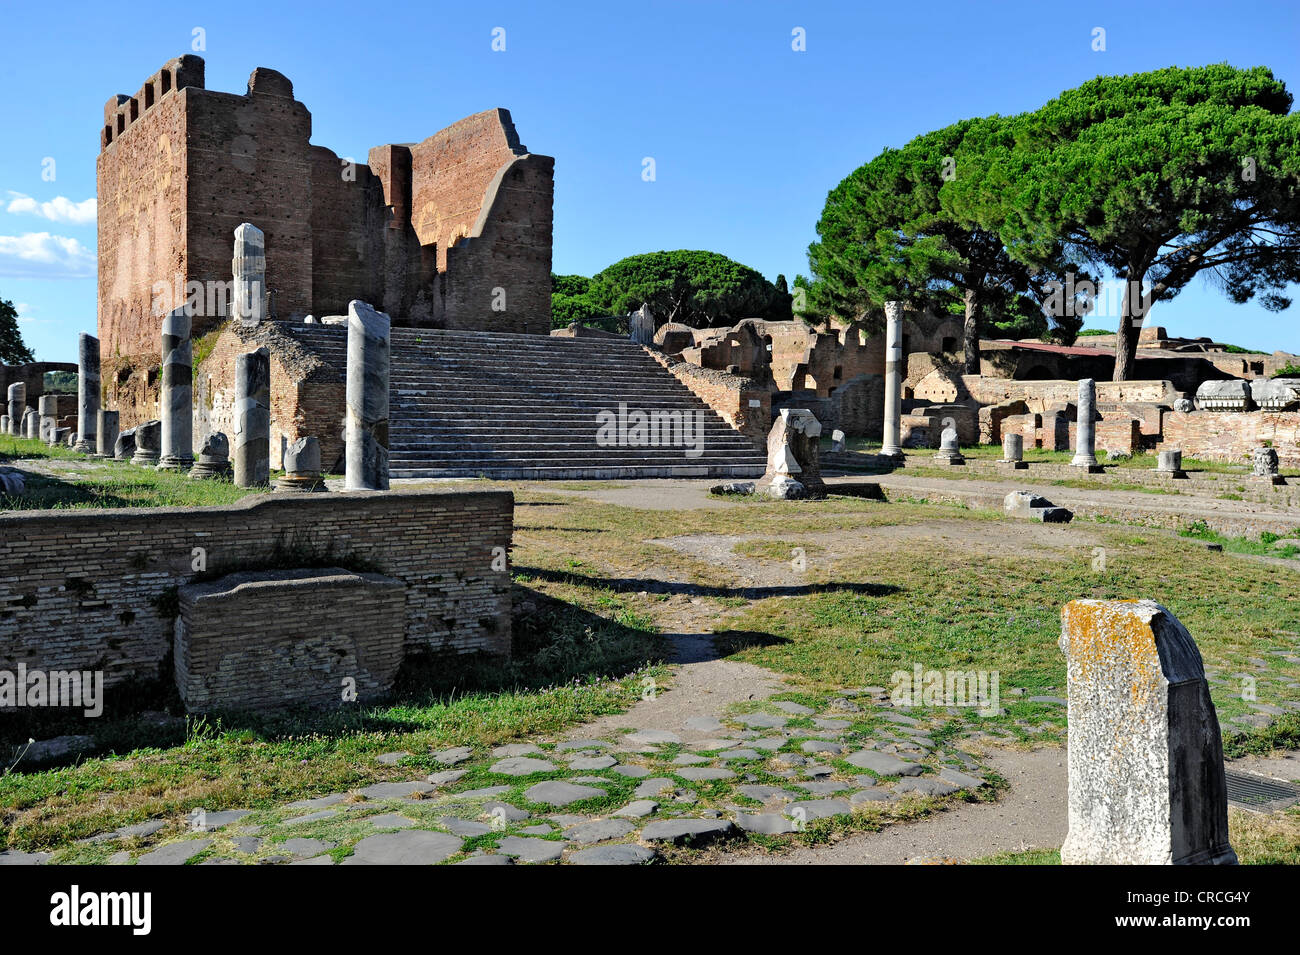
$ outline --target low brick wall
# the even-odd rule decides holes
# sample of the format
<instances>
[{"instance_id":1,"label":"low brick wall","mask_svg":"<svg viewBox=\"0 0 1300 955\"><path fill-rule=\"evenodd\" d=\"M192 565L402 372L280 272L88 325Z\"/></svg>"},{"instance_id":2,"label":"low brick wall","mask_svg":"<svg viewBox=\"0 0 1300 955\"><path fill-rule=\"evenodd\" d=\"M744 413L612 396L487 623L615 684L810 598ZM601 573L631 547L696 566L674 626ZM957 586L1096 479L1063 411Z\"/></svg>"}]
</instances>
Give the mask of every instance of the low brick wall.
<instances>
[{"instance_id":1,"label":"low brick wall","mask_svg":"<svg viewBox=\"0 0 1300 955\"><path fill-rule=\"evenodd\" d=\"M753 440L757 446L765 450L767 437L772 425L771 395L767 388L748 378L713 369L702 368L684 361L672 362L657 350L646 350L730 425Z\"/></svg>"},{"instance_id":2,"label":"low brick wall","mask_svg":"<svg viewBox=\"0 0 1300 955\"><path fill-rule=\"evenodd\" d=\"M390 692L403 658L406 587L402 581L384 575L328 569L233 574L212 582L181 587L174 645L175 682L188 712L200 712L221 708L267 708L289 704L339 705L347 691L353 701L369 700ZM321 608L328 608L328 625L320 625Z\"/></svg>"},{"instance_id":3,"label":"low brick wall","mask_svg":"<svg viewBox=\"0 0 1300 955\"><path fill-rule=\"evenodd\" d=\"M513 496L501 490L252 495L229 507L0 512L0 669L13 670L20 661L30 668L103 670L106 687L129 678L170 679L164 664L171 649L180 587L228 573L259 568L334 565L380 573L404 582L406 590L404 636L406 652L441 648L509 654L511 646L508 563L505 556L512 534ZM328 606L309 624L328 634L332 623Z\"/></svg>"},{"instance_id":4,"label":"low brick wall","mask_svg":"<svg viewBox=\"0 0 1300 955\"><path fill-rule=\"evenodd\" d=\"M1185 457L1242 463L1249 460L1252 450L1269 442L1277 451L1280 463L1287 467L1300 466L1300 412L1218 412L1197 410L1189 413L1169 411L1162 416L1160 449L1181 449Z\"/></svg>"}]
</instances>

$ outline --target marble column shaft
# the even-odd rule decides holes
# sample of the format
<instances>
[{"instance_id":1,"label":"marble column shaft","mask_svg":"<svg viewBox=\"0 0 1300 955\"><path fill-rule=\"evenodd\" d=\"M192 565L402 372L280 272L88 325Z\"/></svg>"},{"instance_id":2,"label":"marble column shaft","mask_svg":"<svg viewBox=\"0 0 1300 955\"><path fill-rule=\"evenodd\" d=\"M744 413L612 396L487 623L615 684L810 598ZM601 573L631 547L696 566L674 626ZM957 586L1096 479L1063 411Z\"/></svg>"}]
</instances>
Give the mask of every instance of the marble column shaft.
<instances>
[{"instance_id":1,"label":"marble column shaft","mask_svg":"<svg viewBox=\"0 0 1300 955\"><path fill-rule=\"evenodd\" d=\"M26 399L26 386L24 382L19 382L9 385L7 395L8 403L9 433L13 436L20 436L25 409Z\"/></svg>"},{"instance_id":2,"label":"marble column shaft","mask_svg":"<svg viewBox=\"0 0 1300 955\"><path fill-rule=\"evenodd\" d=\"M350 490L387 490L389 486L389 410L390 318L363 302L354 300L349 304L348 327L345 428L346 450L345 489Z\"/></svg>"},{"instance_id":3,"label":"marble column shaft","mask_svg":"<svg viewBox=\"0 0 1300 955\"><path fill-rule=\"evenodd\" d=\"M236 380L233 475L234 484L241 487L263 486L269 483L270 443L270 410L269 401L270 373L269 352L265 347L236 356Z\"/></svg>"},{"instance_id":4,"label":"marble column shaft","mask_svg":"<svg viewBox=\"0 0 1300 955\"><path fill-rule=\"evenodd\" d=\"M904 357L902 353L902 327L903 303L894 301L885 303L886 328L884 413L882 456L902 457L901 438L901 406L902 380L904 369Z\"/></svg>"},{"instance_id":5,"label":"marble column shaft","mask_svg":"<svg viewBox=\"0 0 1300 955\"><path fill-rule=\"evenodd\" d=\"M264 232L250 223L243 223L234 231L234 249L232 263L233 289L233 312L235 320L255 326L265 319L265 277L266 267Z\"/></svg>"},{"instance_id":6,"label":"marble column shaft","mask_svg":"<svg viewBox=\"0 0 1300 955\"><path fill-rule=\"evenodd\" d=\"M1095 467L1097 463L1095 452L1095 426L1094 419L1096 403L1095 381L1091 379L1080 379L1078 385L1078 392L1076 430L1076 452L1070 464L1079 467Z\"/></svg>"},{"instance_id":7,"label":"marble column shaft","mask_svg":"<svg viewBox=\"0 0 1300 955\"><path fill-rule=\"evenodd\" d=\"M119 430L119 412L115 410L100 409L97 425L97 456L103 458L114 458Z\"/></svg>"},{"instance_id":8,"label":"marble column shaft","mask_svg":"<svg viewBox=\"0 0 1300 955\"><path fill-rule=\"evenodd\" d=\"M160 417L162 424L162 443L159 467L171 470L188 469L193 465L192 350L191 332L192 324L188 309L183 307L169 313L163 321L161 340L161 372Z\"/></svg>"},{"instance_id":9,"label":"marble column shaft","mask_svg":"<svg viewBox=\"0 0 1300 955\"><path fill-rule=\"evenodd\" d=\"M79 337L78 368L78 417L76 449L83 453L92 454L96 452L97 444L96 434L97 414L100 404L100 341L87 333L81 333Z\"/></svg>"}]
</instances>

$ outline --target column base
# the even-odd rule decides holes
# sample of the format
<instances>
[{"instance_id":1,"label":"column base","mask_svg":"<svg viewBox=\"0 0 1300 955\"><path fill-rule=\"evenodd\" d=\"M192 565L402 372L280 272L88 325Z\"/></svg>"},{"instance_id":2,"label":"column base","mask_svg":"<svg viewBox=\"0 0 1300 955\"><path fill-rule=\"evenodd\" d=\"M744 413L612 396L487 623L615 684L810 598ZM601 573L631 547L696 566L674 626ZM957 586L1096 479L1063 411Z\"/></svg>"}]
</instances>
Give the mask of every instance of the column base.
<instances>
[{"instance_id":1,"label":"column base","mask_svg":"<svg viewBox=\"0 0 1300 955\"><path fill-rule=\"evenodd\" d=\"M1286 485L1286 479L1280 475L1255 475L1251 477L1255 482L1278 486L1282 486Z\"/></svg>"},{"instance_id":2,"label":"column base","mask_svg":"<svg viewBox=\"0 0 1300 955\"><path fill-rule=\"evenodd\" d=\"M187 456L167 455L159 459L157 466L158 470L179 471L188 471L194 466L194 460L192 456Z\"/></svg>"},{"instance_id":3,"label":"column base","mask_svg":"<svg viewBox=\"0 0 1300 955\"><path fill-rule=\"evenodd\" d=\"M195 463L188 473L188 478L199 480L204 479L211 480L232 479L233 470L229 462L207 462L200 460Z\"/></svg>"},{"instance_id":4,"label":"column base","mask_svg":"<svg viewBox=\"0 0 1300 955\"><path fill-rule=\"evenodd\" d=\"M955 466L965 465L966 461L963 455L953 452L940 452L933 455L933 460L937 463L942 465Z\"/></svg>"},{"instance_id":5,"label":"column base","mask_svg":"<svg viewBox=\"0 0 1300 955\"><path fill-rule=\"evenodd\" d=\"M1024 470L1028 469L1028 464L1024 461L1013 461L1001 460L996 462L999 468L1006 470Z\"/></svg>"},{"instance_id":6,"label":"column base","mask_svg":"<svg viewBox=\"0 0 1300 955\"><path fill-rule=\"evenodd\" d=\"M328 488L321 476L299 475L286 475L275 482L275 490L279 492L300 493L312 493L327 492Z\"/></svg>"},{"instance_id":7,"label":"column base","mask_svg":"<svg viewBox=\"0 0 1300 955\"><path fill-rule=\"evenodd\" d=\"M1187 473L1182 470L1166 470L1156 469L1157 474L1170 479L1187 479Z\"/></svg>"},{"instance_id":8,"label":"column base","mask_svg":"<svg viewBox=\"0 0 1300 955\"><path fill-rule=\"evenodd\" d=\"M1104 467L1094 460L1090 461L1086 461L1072 460L1070 466L1089 474L1099 474L1104 473Z\"/></svg>"},{"instance_id":9,"label":"column base","mask_svg":"<svg viewBox=\"0 0 1300 955\"><path fill-rule=\"evenodd\" d=\"M159 460L159 455L155 453L142 453L138 451L131 457L131 463L135 465L149 467L155 467Z\"/></svg>"},{"instance_id":10,"label":"column base","mask_svg":"<svg viewBox=\"0 0 1300 955\"><path fill-rule=\"evenodd\" d=\"M97 443L85 440L79 440L74 444L73 449L79 453L93 456L97 454Z\"/></svg>"}]
</instances>

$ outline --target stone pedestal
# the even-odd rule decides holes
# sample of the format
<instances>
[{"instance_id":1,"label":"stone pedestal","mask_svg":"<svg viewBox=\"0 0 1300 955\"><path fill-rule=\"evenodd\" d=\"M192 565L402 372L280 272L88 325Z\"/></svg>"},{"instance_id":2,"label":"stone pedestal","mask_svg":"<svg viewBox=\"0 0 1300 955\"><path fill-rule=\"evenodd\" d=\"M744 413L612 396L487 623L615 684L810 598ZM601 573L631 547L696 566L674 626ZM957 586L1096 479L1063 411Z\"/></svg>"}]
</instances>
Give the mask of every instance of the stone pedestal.
<instances>
[{"instance_id":1,"label":"stone pedestal","mask_svg":"<svg viewBox=\"0 0 1300 955\"><path fill-rule=\"evenodd\" d=\"M19 382L9 385L7 394L8 410L8 433L13 436L20 436L25 411L26 399L26 386L24 382Z\"/></svg>"},{"instance_id":2,"label":"stone pedestal","mask_svg":"<svg viewBox=\"0 0 1300 955\"><path fill-rule=\"evenodd\" d=\"M265 279L266 265L264 232L249 223L243 223L234 231L234 251L232 263L233 289L233 320L249 325L256 325L265 320Z\"/></svg>"},{"instance_id":3,"label":"stone pedestal","mask_svg":"<svg viewBox=\"0 0 1300 955\"><path fill-rule=\"evenodd\" d=\"M113 458L115 454L115 446L117 441L119 428L119 411L100 409L97 425L97 456L101 458Z\"/></svg>"},{"instance_id":4,"label":"stone pedestal","mask_svg":"<svg viewBox=\"0 0 1300 955\"><path fill-rule=\"evenodd\" d=\"M387 490L389 486L389 406L390 318L363 302L355 300L349 303L347 358L345 430L346 452L345 488L349 490Z\"/></svg>"},{"instance_id":5,"label":"stone pedestal","mask_svg":"<svg viewBox=\"0 0 1300 955\"><path fill-rule=\"evenodd\" d=\"M232 469L229 458L229 442L224 432L214 432L206 438L188 475L191 479L229 479L232 475Z\"/></svg>"},{"instance_id":6,"label":"stone pedestal","mask_svg":"<svg viewBox=\"0 0 1300 955\"><path fill-rule=\"evenodd\" d=\"M327 490L322 477L322 472L319 442L314 436L306 436L291 444L284 455L284 468L287 473L276 482L276 490L295 492L322 492Z\"/></svg>"},{"instance_id":7,"label":"stone pedestal","mask_svg":"<svg viewBox=\"0 0 1300 955\"><path fill-rule=\"evenodd\" d=\"M1003 469L1014 470L1028 469L1028 465L1023 459L1023 436L1018 433L1008 433L1003 435L1003 457L998 463Z\"/></svg>"},{"instance_id":8,"label":"stone pedestal","mask_svg":"<svg viewBox=\"0 0 1300 955\"><path fill-rule=\"evenodd\" d=\"M1185 479L1187 475L1181 466L1182 454L1181 450L1158 451L1157 472L1174 479Z\"/></svg>"},{"instance_id":9,"label":"stone pedestal","mask_svg":"<svg viewBox=\"0 0 1300 955\"><path fill-rule=\"evenodd\" d=\"M144 466L156 466L161 456L161 422L157 420L152 420L141 424L136 427L134 437L135 446L133 455L131 460L133 464Z\"/></svg>"},{"instance_id":10,"label":"stone pedestal","mask_svg":"<svg viewBox=\"0 0 1300 955\"><path fill-rule=\"evenodd\" d=\"M58 415L58 399L56 395L48 394L38 397L38 406L40 423L39 428L39 439L44 443L48 443L53 429L57 427Z\"/></svg>"},{"instance_id":11,"label":"stone pedestal","mask_svg":"<svg viewBox=\"0 0 1300 955\"><path fill-rule=\"evenodd\" d=\"M953 466L965 465L965 459L960 450L958 435L955 427L949 427L942 430L940 448L933 457L936 463Z\"/></svg>"},{"instance_id":12,"label":"stone pedestal","mask_svg":"<svg viewBox=\"0 0 1300 955\"><path fill-rule=\"evenodd\" d=\"M6 413L0 416L0 433L9 434L10 430L9 426L10 416Z\"/></svg>"},{"instance_id":13,"label":"stone pedestal","mask_svg":"<svg viewBox=\"0 0 1300 955\"><path fill-rule=\"evenodd\" d=\"M1078 383L1078 394L1076 428L1076 450L1071 465L1088 473L1099 473L1103 470L1096 459L1095 447L1096 392L1094 379L1081 379Z\"/></svg>"},{"instance_id":14,"label":"stone pedestal","mask_svg":"<svg viewBox=\"0 0 1300 955\"><path fill-rule=\"evenodd\" d=\"M1282 485L1286 482L1279 474L1279 458L1276 450L1271 447L1258 447L1252 451L1252 479L1274 485Z\"/></svg>"},{"instance_id":15,"label":"stone pedestal","mask_svg":"<svg viewBox=\"0 0 1300 955\"><path fill-rule=\"evenodd\" d=\"M86 454L96 454L97 444L96 432L100 400L100 351L98 338L82 332L79 337L78 368L78 431L75 449Z\"/></svg>"},{"instance_id":16,"label":"stone pedestal","mask_svg":"<svg viewBox=\"0 0 1300 955\"><path fill-rule=\"evenodd\" d=\"M881 456L897 461L903 460L904 456L901 444L901 411L902 379L905 372L905 357L902 353L902 328L903 306L901 302L887 302L885 306L886 326L884 416Z\"/></svg>"},{"instance_id":17,"label":"stone pedestal","mask_svg":"<svg viewBox=\"0 0 1300 955\"><path fill-rule=\"evenodd\" d=\"M31 440L38 440L40 432L40 417L37 411L33 409L27 409L24 416L24 437Z\"/></svg>"},{"instance_id":18,"label":"stone pedestal","mask_svg":"<svg viewBox=\"0 0 1300 955\"><path fill-rule=\"evenodd\" d=\"M1069 742L1068 833L1060 854L1063 864L1236 864L1236 857L1228 841L1226 784L1219 727L1198 649L1188 631L1167 609L1153 601L1075 600L1063 609L1060 645L1067 658Z\"/></svg>"},{"instance_id":19,"label":"stone pedestal","mask_svg":"<svg viewBox=\"0 0 1300 955\"><path fill-rule=\"evenodd\" d=\"M655 327L655 320L648 306L644 304L630 316L630 339L634 344L649 345L654 345Z\"/></svg>"},{"instance_id":20,"label":"stone pedestal","mask_svg":"<svg viewBox=\"0 0 1300 955\"><path fill-rule=\"evenodd\" d=\"M74 446L76 437L75 431L68 427L57 427L51 430L49 441L49 445L53 447Z\"/></svg>"},{"instance_id":21,"label":"stone pedestal","mask_svg":"<svg viewBox=\"0 0 1300 955\"><path fill-rule=\"evenodd\" d=\"M825 496L826 488L820 474L820 442L821 426L810 410L782 408L769 434L767 445L767 471L756 487L756 491L781 499Z\"/></svg>"},{"instance_id":22,"label":"stone pedestal","mask_svg":"<svg viewBox=\"0 0 1300 955\"><path fill-rule=\"evenodd\" d=\"M264 486L269 483L270 437L270 419L269 398L270 376L269 353L265 347L236 357L236 382L233 480L236 485L242 487Z\"/></svg>"},{"instance_id":23,"label":"stone pedestal","mask_svg":"<svg viewBox=\"0 0 1300 955\"><path fill-rule=\"evenodd\" d=\"M120 431L114 444L114 459L120 461L127 461L132 460L135 450L135 440L136 428Z\"/></svg>"},{"instance_id":24,"label":"stone pedestal","mask_svg":"<svg viewBox=\"0 0 1300 955\"><path fill-rule=\"evenodd\" d=\"M840 429L836 429L832 431L832 442L831 453L838 453L846 451L846 436L844 431Z\"/></svg>"},{"instance_id":25,"label":"stone pedestal","mask_svg":"<svg viewBox=\"0 0 1300 955\"><path fill-rule=\"evenodd\" d=\"M170 470L187 470L193 465L192 408L192 366L191 319L187 309L183 307L170 312L163 321L161 340L160 411L162 426L162 444L159 468Z\"/></svg>"}]
</instances>

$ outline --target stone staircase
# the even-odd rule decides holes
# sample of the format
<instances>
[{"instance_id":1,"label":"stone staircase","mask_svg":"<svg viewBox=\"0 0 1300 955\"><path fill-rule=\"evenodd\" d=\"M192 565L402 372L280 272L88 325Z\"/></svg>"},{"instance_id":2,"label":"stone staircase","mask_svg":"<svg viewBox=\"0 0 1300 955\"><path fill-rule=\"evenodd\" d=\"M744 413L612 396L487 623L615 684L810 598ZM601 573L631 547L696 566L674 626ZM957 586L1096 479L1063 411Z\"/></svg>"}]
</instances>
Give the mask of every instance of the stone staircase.
<instances>
[{"instance_id":1,"label":"stone staircase","mask_svg":"<svg viewBox=\"0 0 1300 955\"><path fill-rule=\"evenodd\" d=\"M392 478L485 477L499 479L602 479L668 477L756 477L765 471L765 455L750 439L730 426L639 345L609 339L574 339L478 332L393 328L390 391L390 471ZM703 421L702 440L674 446L644 447L598 445L598 412L618 413L623 402L629 412L690 412L692 421ZM298 325L286 327L292 337L333 367L345 369L346 331L340 326Z\"/></svg>"}]
</instances>

